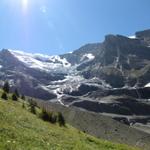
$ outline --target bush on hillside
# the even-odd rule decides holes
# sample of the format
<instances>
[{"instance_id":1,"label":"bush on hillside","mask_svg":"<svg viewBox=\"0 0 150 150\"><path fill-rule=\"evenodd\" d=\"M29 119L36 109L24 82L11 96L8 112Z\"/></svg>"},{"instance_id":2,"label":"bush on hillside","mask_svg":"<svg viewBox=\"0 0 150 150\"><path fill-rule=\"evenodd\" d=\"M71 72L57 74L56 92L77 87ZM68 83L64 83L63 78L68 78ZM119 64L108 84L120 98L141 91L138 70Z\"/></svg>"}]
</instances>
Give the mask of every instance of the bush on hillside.
<instances>
[{"instance_id":1,"label":"bush on hillside","mask_svg":"<svg viewBox=\"0 0 150 150\"><path fill-rule=\"evenodd\" d=\"M18 101L18 98L14 92L12 95L12 100L14 101Z\"/></svg>"},{"instance_id":2,"label":"bush on hillside","mask_svg":"<svg viewBox=\"0 0 150 150\"><path fill-rule=\"evenodd\" d=\"M6 92L3 92L1 96L2 99L7 100L8 100L8 97Z\"/></svg>"},{"instance_id":3,"label":"bush on hillside","mask_svg":"<svg viewBox=\"0 0 150 150\"><path fill-rule=\"evenodd\" d=\"M42 112L40 114L40 118L45 121L49 121L49 116L47 112L45 111L47 110L42 109Z\"/></svg>"},{"instance_id":4,"label":"bush on hillside","mask_svg":"<svg viewBox=\"0 0 150 150\"><path fill-rule=\"evenodd\" d=\"M23 100L25 100L25 95L23 93L21 96L22 101Z\"/></svg>"},{"instance_id":5,"label":"bush on hillside","mask_svg":"<svg viewBox=\"0 0 150 150\"><path fill-rule=\"evenodd\" d=\"M8 81L6 81L3 86L3 88L4 92L9 93L10 87Z\"/></svg>"},{"instance_id":6,"label":"bush on hillside","mask_svg":"<svg viewBox=\"0 0 150 150\"><path fill-rule=\"evenodd\" d=\"M29 106L34 105L36 107L37 107L37 103L31 98L27 100L29 101L28 102Z\"/></svg>"},{"instance_id":7,"label":"bush on hillside","mask_svg":"<svg viewBox=\"0 0 150 150\"><path fill-rule=\"evenodd\" d=\"M59 112L58 115L58 119L57 119L59 126L65 126L65 120L61 112Z\"/></svg>"},{"instance_id":8,"label":"bush on hillside","mask_svg":"<svg viewBox=\"0 0 150 150\"><path fill-rule=\"evenodd\" d=\"M31 113L36 114L36 110L35 105L31 105L30 107L30 111Z\"/></svg>"},{"instance_id":9,"label":"bush on hillside","mask_svg":"<svg viewBox=\"0 0 150 150\"><path fill-rule=\"evenodd\" d=\"M43 109L40 115L40 118L45 121L47 121L51 123L56 123L57 119L57 117L53 112L49 112L49 114L47 111Z\"/></svg>"},{"instance_id":10,"label":"bush on hillside","mask_svg":"<svg viewBox=\"0 0 150 150\"><path fill-rule=\"evenodd\" d=\"M20 96L18 91L17 88L16 88L14 92L17 97L19 98Z\"/></svg>"},{"instance_id":11,"label":"bush on hillside","mask_svg":"<svg viewBox=\"0 0 150 150\"><path fill-rule=\"evenodd\" d=\"M49 121L54 124L57 122L57 115L53 113L52 114L52 119Z\"/></svg>"},{"instance_id":12,"label":"bush on hillside","mask_svg":"<svg viewBox=\"0 0 150 150\"><path fill-rule=\"evenodd\" d=\"M53 121L53 113L51 112L46 114L48 114L48 120L46 120L52 123Z\"/></svg>"},{"instance_id":13,"label":"bush on hillside","mask_svg":"<svg viewBox=\"0 0 150 150\"><path fill-rule=\"evenodd\" d=\"M26 108L25 105L24 101L22 104L22 108Z\"/></svg>"},{"instance_id":14,"label":"bush on hillside","mask_svg":"<svg viewBox=\"0 0 150 150\"><path fill-rule=\"evenodd\" d=\"M29 111L34 114L36 114L36 103L31 99L28 100L29 106Z\"/></svg>"}]
</instances>

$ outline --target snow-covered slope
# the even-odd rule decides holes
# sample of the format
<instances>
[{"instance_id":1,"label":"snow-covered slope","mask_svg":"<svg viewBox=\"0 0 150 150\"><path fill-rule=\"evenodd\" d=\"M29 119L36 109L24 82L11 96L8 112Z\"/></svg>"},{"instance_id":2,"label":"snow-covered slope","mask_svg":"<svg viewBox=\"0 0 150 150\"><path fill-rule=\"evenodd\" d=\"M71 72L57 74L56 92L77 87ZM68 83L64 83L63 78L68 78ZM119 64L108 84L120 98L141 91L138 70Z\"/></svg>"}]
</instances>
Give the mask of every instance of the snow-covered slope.
<instances>
[{"instance_id":1,"label":"snow-covered slope","mask_svg":"<svg viewBox=\"0 0 150 150\"><path fill-rule=\"evenodd\" d=\"M71 64L64 58L60 58L60 57L56 55L57 56L51 56L40 54L36 54L26 53L22 51L13 50L9 50L19 61L23 62L26 66L30 68L39 69L43 71L47 71L48 72L52 70L54 71L63 70L63 71L69 68L70 66L71 68Z\"/></svg>"},{"instance_id":2,"label":"snow-covered slope","mask_svg":"<svg viewBox=\"0 0 150 150\"><path fill-rule=\"evenodd\" d=\"M22 89L19 90L25 94L27 93L25 93L30 86L30 91L32 94L34 89L36 92L39 88L42 92L43 91L54 94L58 98L55 100L61 102L61 98L64 94L78 91L80 87L84 85L98 87L108 88L106 83L104 81L99 83L100 82L95 82L95 78L91 79L92 80L86 79L84 78L78 70L77 72L77 67L83 63L84 65L84 63L92 61L96 57L91 53L86 53L88 52L83 53L78 57L81 59L78 64L77 62L75 65L71 65L71 64L67 59L67 58L59 56L51 56L40 54L34 54L16 50L12 50L8 49L10 50L3 50L2 54L5 54L5 58L13 59L13 61L8 63L8 65L12 64L16 67L10 69L9 71L11 72L11 77L9 78L9 82L12 81L13 85L17 85L17 87L25 87L25 89L21 90ZM16 61L16 64L13 64L14 61ZM33 96L37 95L35 91L35 93ZM18 67L18 64L20 64L20 67ZM1 60L4 61L6 60ZM20 77L15 77L18 76ZM24 86L21 85L23 84ZM49 95L47 98L48 99Z\"/></svg>"}]
</instances>

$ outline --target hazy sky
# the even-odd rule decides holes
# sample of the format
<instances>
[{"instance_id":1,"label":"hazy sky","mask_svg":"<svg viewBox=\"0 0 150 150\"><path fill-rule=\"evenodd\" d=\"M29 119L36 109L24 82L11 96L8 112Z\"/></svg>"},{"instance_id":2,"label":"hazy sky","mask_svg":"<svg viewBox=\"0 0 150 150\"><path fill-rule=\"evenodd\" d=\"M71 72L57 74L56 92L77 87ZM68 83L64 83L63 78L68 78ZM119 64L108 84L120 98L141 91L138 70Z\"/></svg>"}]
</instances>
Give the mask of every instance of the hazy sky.
<instances>
[{"instance_id":1,"label":"hazy sky","mask_svg":"<svg viewBox=\"0 0 150 150\"><path fill-rule=\"evenodd\" d=\"M60 54L68 52L74 50L87 43L90 43L103 41L105 35L110 33L114 34L133 35L135 31L146 29L150 28L150 0L0 0L0 49L4 48L19 49L28 52L50 54Z\"/></svg>"}]
</instances>

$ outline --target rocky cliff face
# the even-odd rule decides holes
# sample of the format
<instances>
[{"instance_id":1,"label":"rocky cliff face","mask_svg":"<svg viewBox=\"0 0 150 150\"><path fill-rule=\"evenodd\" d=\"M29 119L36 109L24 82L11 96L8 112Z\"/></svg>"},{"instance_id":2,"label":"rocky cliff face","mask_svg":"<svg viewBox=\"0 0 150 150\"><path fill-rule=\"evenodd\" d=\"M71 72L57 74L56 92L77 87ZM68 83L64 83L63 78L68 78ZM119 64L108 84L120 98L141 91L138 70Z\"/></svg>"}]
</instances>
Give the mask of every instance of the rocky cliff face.
<instances>
[{"instance_id":1,"label":"rocky cliff face","mask_svg":"<svg viewBox=\"0 0 150 150\"><path fill-rule=\"evenodd\" d=\"M150 46L150 28L149 30L139 31L141 32L136 32L136 37L142 41L145 46Z\"/></svg>"},{"instance_id":2,"label":"rocky cliff face","mask_svg":"<svg viewBox=\"0 0 150 150\"><path fill-rule=\"evenodd\" d=\"M109 35L105 37L105 41L101 44L101 46L97 51L96 57L95 58L92 62L85 64L78 67L78 70L82 71L82 76L83 74L85 78L88 78L97 77L104 80L113 87L120 88L118 87L129 86L133 86L137 84L137 83L141 85L139 86L144 86L145 84L149 82L148 76L150 75L149 73L150 55L150 48L147 47L143 45L139 39L131 39L119 35L115 36L113 35Z\"/></svg>"}]
</instances>

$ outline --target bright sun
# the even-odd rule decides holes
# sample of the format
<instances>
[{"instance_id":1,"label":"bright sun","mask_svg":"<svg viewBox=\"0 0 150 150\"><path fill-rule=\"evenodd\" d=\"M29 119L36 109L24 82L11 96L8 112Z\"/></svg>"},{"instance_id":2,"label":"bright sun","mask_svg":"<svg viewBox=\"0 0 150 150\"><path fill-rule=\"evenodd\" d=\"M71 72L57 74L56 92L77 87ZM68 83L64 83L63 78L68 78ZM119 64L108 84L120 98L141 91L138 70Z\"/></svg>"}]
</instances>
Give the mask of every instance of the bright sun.
<instances>
[{"instance_id":1,"label":"bright sun","mask_svg":"<svg viewBox=\"0 0 150 150\"><path fill-rule=\"evenodd\" d=\"M28 0L22 0L22 2L23 6L27 6L28 2Z\"/></svg>"},{"instance_id":2,"label":"bright sun","mask_svg":"<svg viewBox=\"0 0 150 150\"><path fill-rule=\"evenodd\" d=\"M24 13L25 12L27 11L28 4L28 0L22 0L22 5Z\"/></svg>"}]
</instances>

